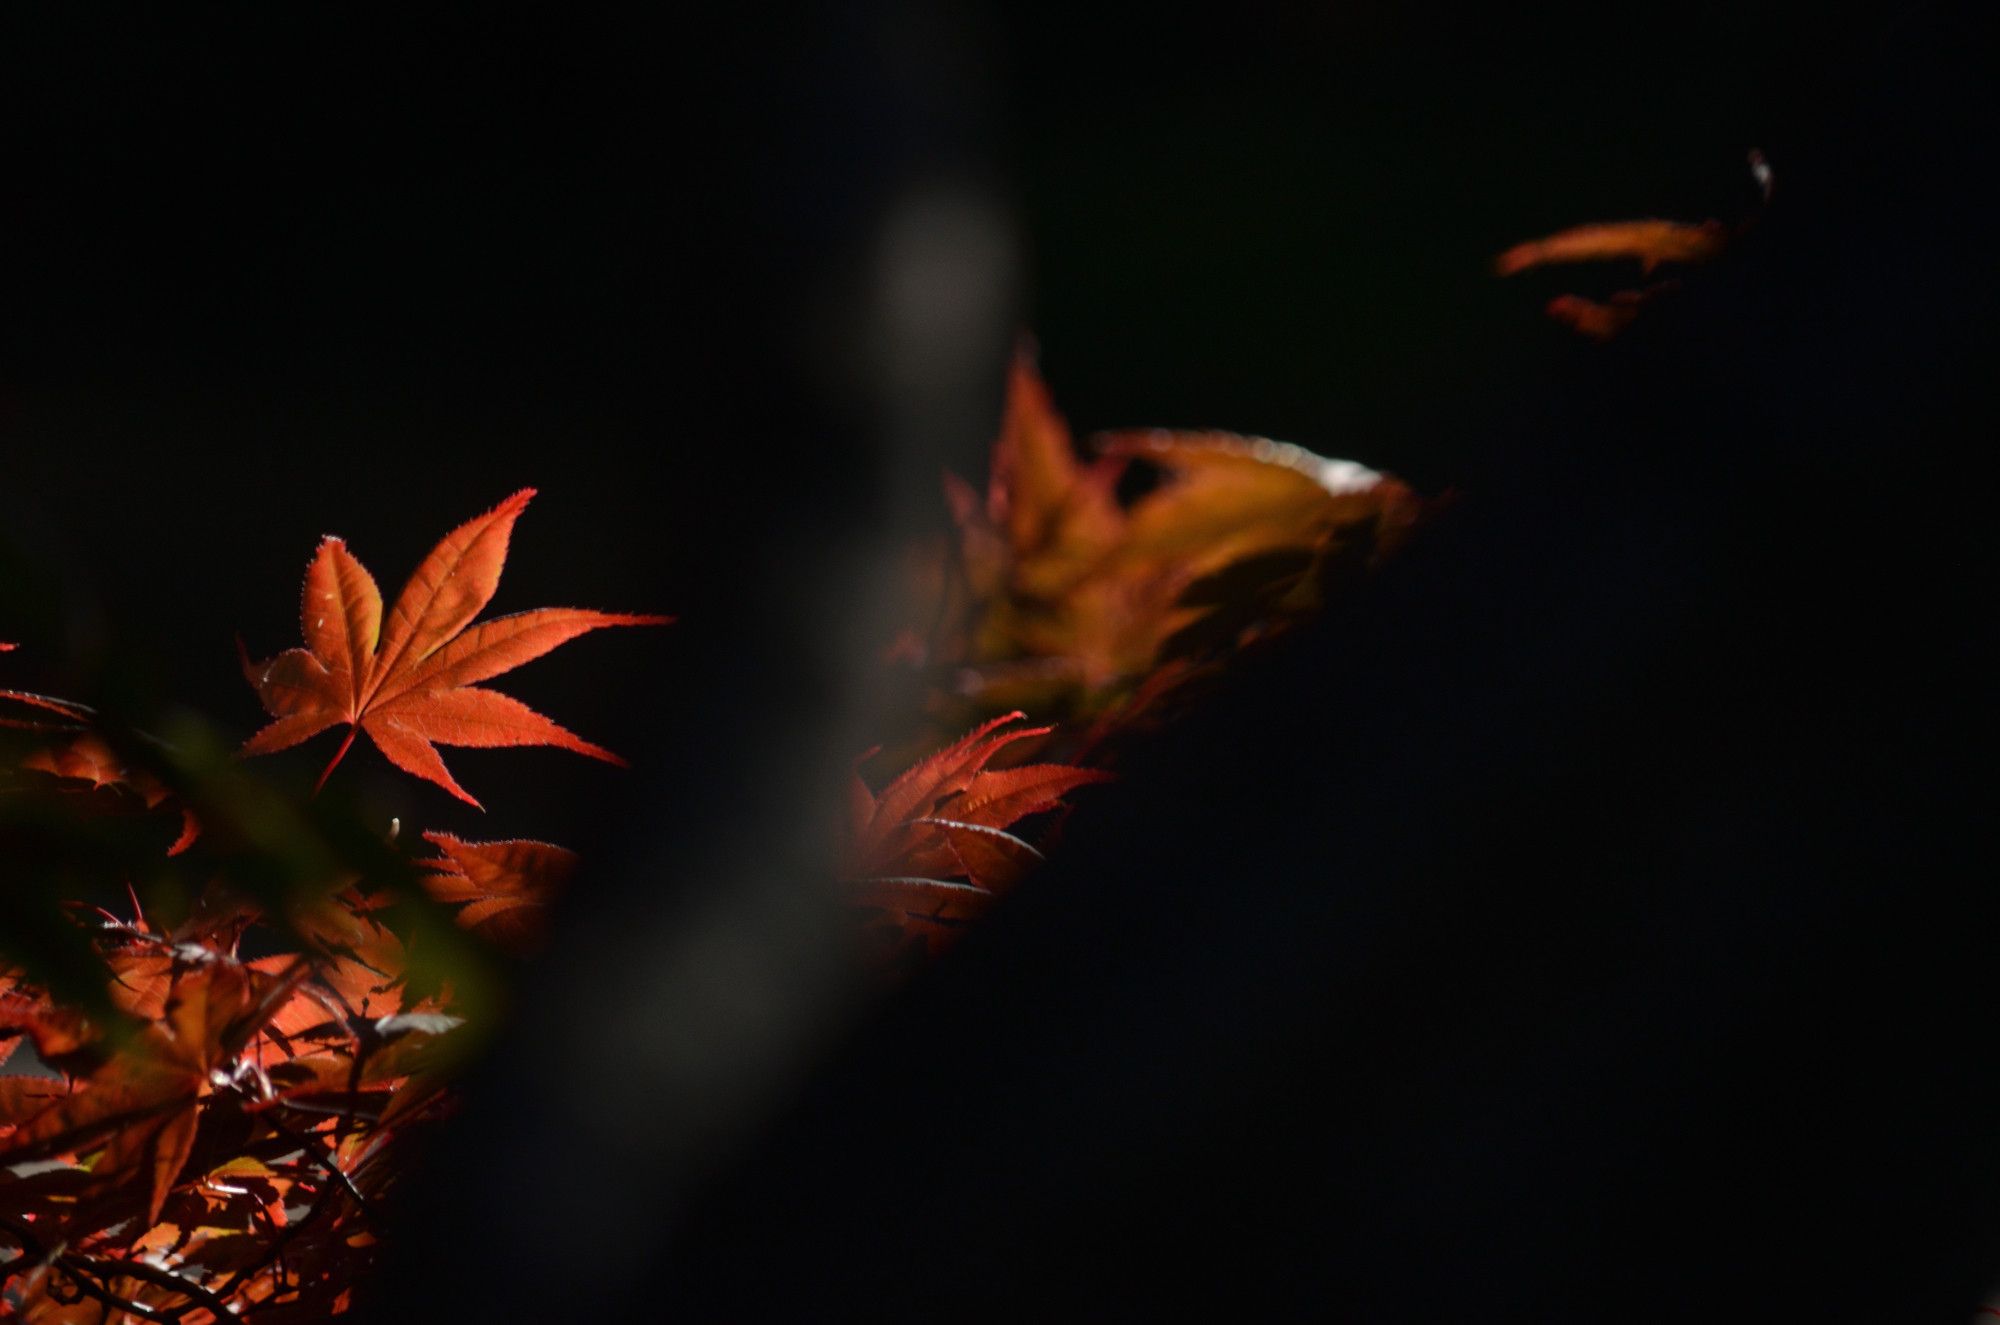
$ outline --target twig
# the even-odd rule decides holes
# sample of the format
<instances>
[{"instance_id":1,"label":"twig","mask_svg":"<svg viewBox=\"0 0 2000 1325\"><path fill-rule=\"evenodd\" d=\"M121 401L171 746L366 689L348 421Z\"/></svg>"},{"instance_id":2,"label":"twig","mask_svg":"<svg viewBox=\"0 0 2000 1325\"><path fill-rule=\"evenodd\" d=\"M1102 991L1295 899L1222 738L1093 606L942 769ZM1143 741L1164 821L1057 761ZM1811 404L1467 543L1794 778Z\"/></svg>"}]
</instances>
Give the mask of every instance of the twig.
<instances>
[{"instance_id":1,"label":"twig","mask_svg":"<svg viewBox=\"0 0 2000 1325\"><path fill-rule=\"evenodd\" d=\"M215 1314L218 1320L237 1319L237 1313L220 1297L210 1290L169 1270L145 1262L75 1256L65 1258L86 1267L95 1273L135 1278L180 1295ZM167 1312L168 1319L179 1318L180 1309Z\"/></svg>"},{"instance_id":2,"label":"twig","mask_svg":"<svg viewBox=\"0 0 2000 1325\"><path fill-rule=\"evenodd\" d=\"M239 1318L223 1298L199 1284L163 1268L143 1262L94 1257L63 1251L52 1253L35 1229L15 1219L0 1215L0 1227L22 1247L23 1259L61 1273L77 1290L107 1306L171 1325L189 1308L156 1308L122 1297L105 1286L104 1278L133 1278L174 1293L212 1312L219 1321ZM9 1278L20 1262L9 1262Z\"/></svg>"},{"instance_id":3,"label":"twig","mask_svg":"<svg viewBox=\"0 0 2000 1325\"><path fill-rule=\"evenodd\" d=\"M374 1215L371 1204L354 1184L348 1174L339 1166L331 1148L326 1146L323 1140L309 1133L301 1133L271 1117L266 1119L274 1130L298 1146L353 1199L364 1219L373 1225Z\"/></svg>"},{"instance_id":4,"label":"twig","mask_svg":"<svg viewBox=\"0 0 2000 1325\"><path fill-rule=\"evenodd\" d=\"M297 1144L336 1179L336 1183L323 1184L305 1215L286 1226L257 1260L242 1267L225 1282L220 1291L227 1296L280 1258L285 1250L307 1226L315 1222L330 1204L336 1190L344 1191L353 1198L364 1220L373 1224L371 1205L338 1164L335 1152L329 1147L322 1155L317 1149L318 1138L309 1137L271 1119L272 1128ZM335 1137L343 1135L353 1122L352 1102L369 1048L361 1047L350 1070L348 1104L335 1126Z\"/></svg>"}]
</instances>

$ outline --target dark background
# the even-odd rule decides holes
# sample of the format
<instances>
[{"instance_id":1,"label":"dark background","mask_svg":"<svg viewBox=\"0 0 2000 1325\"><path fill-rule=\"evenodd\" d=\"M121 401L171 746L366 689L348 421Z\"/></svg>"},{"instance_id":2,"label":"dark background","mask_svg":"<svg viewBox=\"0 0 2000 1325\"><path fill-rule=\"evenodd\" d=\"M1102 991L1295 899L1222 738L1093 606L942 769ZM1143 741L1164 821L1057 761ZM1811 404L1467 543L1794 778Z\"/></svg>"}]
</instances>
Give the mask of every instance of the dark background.
<instances>
[{"instance_id":1,"label":"dark background","mask_svg":"<svg viewBox=\"0 0 2000 1325\"><path fill-rule=\"evenodd\" d=\"M0 483L12 683L76 694L119 667L246 735L258 717L230 653L292 644L296 579L319 533L342 533L390 591L439 533L523 484L538 485L495 609L574 603L680 614L667 633L593 638L533 666L507 688L636 761L631 775L541 750L451 756L500 831L570 842L599 863L455 1134L409 1200L408 1260L370 1312L381 1319L577 1319L638 1304L704 1319L1324 1309L1354 1316L1964 1318L1990 1285L2000 1181L1983 955L1996 915L1980 805L1989 563L1982 508L1992 263L1971 194L1990 162L1987 96L1964 14L1949 5L1836 20L1731 5L1453 19L1396 5L1247 4L1110 17L1059 6L826 5L720 23L506 4L458 14L64 5L12 11L5 33ZM834 773L869 739L866 657L885 547L927 518L938 466L978 472L1014 330L1032 327L1057 398L1078 428L1213 425L1283 437L1474 499L1407 567L1180 733L1073 833L1058 874L898 999L868 1002L808 894ZM1744 215L1752 145L1779 174L1773 211L1731 260L1608 351L1568 340L1536 313L1558 282L1488 277L1499 248L1586 218ZM364 754L348 771L408 824L494 831Z\"/></svg>"}]
</instances>

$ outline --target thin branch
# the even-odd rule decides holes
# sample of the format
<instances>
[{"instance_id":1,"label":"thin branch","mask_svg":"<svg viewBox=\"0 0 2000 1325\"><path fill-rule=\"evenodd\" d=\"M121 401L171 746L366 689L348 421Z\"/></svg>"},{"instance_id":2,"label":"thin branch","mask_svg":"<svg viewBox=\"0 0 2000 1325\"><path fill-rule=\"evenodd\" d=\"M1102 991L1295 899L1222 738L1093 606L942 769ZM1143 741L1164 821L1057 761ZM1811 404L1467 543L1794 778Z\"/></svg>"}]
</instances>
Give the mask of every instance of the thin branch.
<instances>
[{"instance_id":1,"label":"thin branch","mask_svg":"<svg viewBox=\"0 0 2000 1325\"><path fill-rule=\"evenodd\" d=\"M371 1204L354 1184L348 1174L339 1167L330 1147L326 1146L323 1140L309 1133L302 1133L272 1118L266 1118L269 1125L288 1140L300 1146L316 1165L335 1181L324 1190L343 1189L355 1201L364 1219L373 1225L375 1218Z\"/></svg>"},{"instance_id":2,"label":"thin branch","mask_svg":"<svg viewBox=\"0 0 2000 1325\"><path fill-rule=\"evenodd\" d=\"M364 1221L374 1224L372 1207L346 1172L339 1167L336 1154L330 1146L324 1153L317 1153L318 1138L298 1133L273 1118L268 1120L275 1130L301 1146L302 1151L309 1154L338 1181L322 1185L311 1206L303 1217L289 1223L257 1260L241 1268L226 1281L220 1290L225 1297L278 1260L293 1240L323 1214L337 1190L345 1191L355 1201ZM348 1103L335 1126L335 1137L343 1135L353 1122L352 1102L369 1048L364 1045L359 1048L350 1071Z\"/></svg>"},{"instance_id":3,"label":"thin branch","mask_svg":"<svg viewBox=\"0 0 2000 1325\"><path fill-rule=\"evenodd\" d=\"M63 1251L52 1253L37 1231L21 1221L0 1215L0 1229L22 1246L23 1258L8 1265L9 1277L23 1260L60 1272L77 1290L110 1307L171 1325L189 1308L154 1308L117 1295L104 1285L105 1278L133 1278L174 1293L214 1313L218 1320L239 1318L222 1297L199 1284L163 1268L142 1262L89 1256Z\"/></svg>"},{"instance_id":4,"label":"thin branch","mask_svg":"<svg viewBox=\"0 0 2000 1325\"><path fill-rule=\"evenodd\" d=\"M180 1295L215 1314L219 1320L239 1318L225 1300L201 1285L164 1268L137 1261L75 1256L64 1258L100 1274L134 1278ZM168 1313L169 1318L176 1318L182 1313L178 1310Z\"/></svg>"},{"instance_id":5,"label":"thin branch","mask_svg":"<svg viewBox=\"0 0 2000 1325\"><path fill-rule=\"evenodd\" d=\"M112 1309L166 1325L178 1325L180 1312L155 1308L121 1296L111 1291L65 1257L58 1260L51 1270L59 1270L78 1291Z\"/></svg>"}]
</instances>

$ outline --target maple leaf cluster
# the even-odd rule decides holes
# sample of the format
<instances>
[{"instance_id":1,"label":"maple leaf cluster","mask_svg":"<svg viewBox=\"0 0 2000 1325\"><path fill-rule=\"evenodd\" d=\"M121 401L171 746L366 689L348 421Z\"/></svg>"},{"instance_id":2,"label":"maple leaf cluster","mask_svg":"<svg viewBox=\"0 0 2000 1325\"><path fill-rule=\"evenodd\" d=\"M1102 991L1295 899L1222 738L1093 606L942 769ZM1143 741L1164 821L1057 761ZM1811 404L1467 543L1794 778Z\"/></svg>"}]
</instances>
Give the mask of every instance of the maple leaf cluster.
<instances>
[{"instance_id":1,"label":"maple leaf cluster","mask_svg":"<svg viewBox=\"0 0 2000 1325\"><path fill-rule=\"evenodd\" d=\"M1101 434L1081 453L1027 352L1010 365L1004 412L984 492L952 474L944 479L952 534L912 553L913 619L884 652L923 680L922 719L894 749L908 768L874 793L856 776L842 876L847 896L911 948L934 954L1024 877L1042 857L1026 821L1060 822L1069 792L1108 778L1123 735L1159 723L1202 695L1205 682L1315 613L1402 545L1428 508L1406 484L1352 462L1325 458L1296 445L1218 431L1137 430ZM968 726L971 732L921 758L915 756Z\"/></svg>"},{"instance_id":2,"label":"maple leaf cluster","mask_svg":"<svg viewBox=\"0 0 2000 1325\"><path fill-rule=\"evenodd\" d=\"M275 815L269 802L224 796L186 776L162 743L103 721L90 706L22 690L0 690L0 726L6 729L0 808L25 809L2 822L50 832L63 823L104 840L114 825L132 825L147 848L76 882L123 890L125 907L68 903L87 956L81 998L59 998L49 984L0 961L0 1058L24 1039L45 1071L0 1078L0 1314L43 1325L133 1321L310 1320L344 1311L379 1253L382 1205L404 1170L407 1147L453 1108L447 1070L468 1034L450 980L423 975L412 956L426 905L452 917L459 930L510 955L534 949L550 901L576 867L574 854L547 843L423 834L421 855L387 839L345 854L304 832L271 846ZM301 647L245 671L274 721L243 745L246 756L279 751L344 722L349 729L321 784L361 731L396 765L468 802L434 747L548 744L617 763L615 756L480 683L602 626L662 624L663 617L548 608L471 624L495 593L514 523L533 494L526 489L446 536L422 563L386 614L372 578L338 538L323 541L306 572ZM148 919L129 880L146 859L186 861L171 921ZM304 859L291 888L276 892L257 883L287 856ZM88 876L76 838L58 845L66 871ZM36 854L26 828L8 855Z\"/></svg>"},{"instance_id":3,"label":"maple leaf cluster","mask_svg":"<svg viewBox=\"0 0 2000 1325\"><path fill-rule=\"evenodd\" d=\"M449 1070L478 1029L463 1018L469 1000L415 950L451 935L516 958L533 952L577 856L549 843L422 834L416 851L392 831L343 846L263 792L219 791L164 743L70 699L0 687L0 845L12 859L40 860L82 893L63 904L69 926L37 931L71 958L34 972L0 958L0 1060L25 1041L41 1071L0 1076L0 1313L32 1323L304 1321L344 1312L381 1248L381 1214L417 1138L454 1109ZM1080 448L1025 351L1013 360L985 486L945 476L949 533L911 552L912 621L883 652L920 682L918 711L887 723L895 742L861 757L849 787L845 834L826 871L892 964L934 957L1040 865L1076 792L1111 778L1124 736L1171 719L1216 677L1348 591L1408 540L1432 508L1396 478L1267 438L1215 431L1136 430L1099 434ZM324 538L306 569L299 646L241 668L270 719L237 753L273 755L344 726L315 796L362 735L394 766L476 808L437 747L551 746L616 764L619 757L483 683L597 629L665 624L668 617L553 607L476 621L493 598L528 488L442 538L390 604L341 538ZM1499 276L1578 262L1636 258L1643 273L1713 262L1756 217L1733 226L1654 220L1586 224L1514 246L1495 259ZM1562 293L1546 312L1587 337L1610 340L1674 285L1671 278L1597 299ZM172 901L146 915L136 878ZM1753 152L1753 174L1768 201L1771 172ZM902 771L871 780L860 769L875 760Z\"/></svg>"},{"instance_id":4,"label":"maple leaf cluster","mask_svg":"<svg viewBox=\"0 0 2000 1325\"><path fill-rule=\"evenodd\" d=\"M171 746L70 700L0 689L0 802L66 828L48 848L85 893L65 907L81 949L62 983L0 964L0 1048L25 1040L46 1072L0 1078L0 1306L27 1322L305 1320L344 1312L380 1250L381 1213L419 1136L454 1109L449 1069L479 1030L460 987L417 958L451 934L508 956L531 954L577 857L548 843L423 833L415 851L393 831L334 841L268 786L193 775ZM922 621L890 653L934 683L924 707L930 735L908 736L878 790L856 768L845 834L826 871L892 968L935 955L1036 869L1076 791L1110 779L1117 734L1158 720L1246 648L1278 636L1394 548L1422 514L1421 502L1396 480L1283 443L1225 433L1115 432L1082 456L1024 356L1011 369L1007 407L985 492L947 480L953 538L924 554ZM241 668L270 718L237 753L271 756L344 727L314 796L362 735L394 766L475 807L437 748L546 745L617 763L619 757L483 683L586 633L669 618L556 607L475 621L494 596L527 489L447 534L387 607L373 577L339 537L323 539L306 569L299 646ZM84 844L115 840L122 848L83 870ZM170 904L144 911L133 877Z\"/></svg>"}]
</instances>

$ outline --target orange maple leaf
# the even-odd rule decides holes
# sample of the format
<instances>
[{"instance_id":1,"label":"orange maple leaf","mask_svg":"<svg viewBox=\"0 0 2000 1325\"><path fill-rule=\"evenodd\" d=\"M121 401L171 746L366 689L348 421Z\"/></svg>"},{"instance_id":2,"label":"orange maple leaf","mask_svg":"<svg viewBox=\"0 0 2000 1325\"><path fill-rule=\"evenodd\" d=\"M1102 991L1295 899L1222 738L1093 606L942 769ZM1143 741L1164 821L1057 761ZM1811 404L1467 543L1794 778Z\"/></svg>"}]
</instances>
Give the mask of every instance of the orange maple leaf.
<instances>
[{"instance_id":1,"label":"orange maple leaf","mask_svg":"<svg viewBox=\"0 0 2000 1325\"><path fill-rule=\"evenodd\" d=\"M919 569L937 603L929 635L907 634L897 643L897 656L955 667L954 694L975 697L977 705L1090 717L1112 707L1161 667L1163 646L1191 624L1212 614L1215 604L1191 604L1184 597L1193 584L1233 565L1273 553L1295 553L1303 565L1363 542L1386 553L1415 521L1421 507L1412 490L1390 476L1271 439L1220 432L1127 431L1099 435L1085 460L1025 347L1011 364L1005 410L985 493L947 473L944 484L958 545ZM1157 479L1130 498L1120 492L1134 462Z\"/></svg>"},{"instance_id":2,"label":"orange maple leaf","mask_svg":"<svg viewBox=\"0 0 2000 1325\"><path fill-rule=\"evenodd\" d=\"M1638 260L1647 275L1663 263L1694 264L1709 261L1721 253L1731 237L1720 221L1710 220L1696 224L1657 219L1584 224L1511 247L1495 259L1495 273L1506 277L1535 266L1628 258Z\"/></svg>"},{"instance_id":3,"label":"orange maple leaf","mask_svg":"<svg viewBox=\"0 0 2000 1325\"><path fill-rule=\"evenodd\" d=\"M1006 746L1049 735L1053 726L1004 729L1026 717L1015 711L992 720L898 775L877 796L857 776L850 787L850 817L844 876L852 903L885 911L903 928L919 930L935 949L949 937L937 927L967 923L1043 858L1032 845L1007 830L1023 818L1058 806L1068 793L1082 786L1112 780L1109 772L1046 762L994 770L989 764Z\"/></svg>"},{"instance_id":4,"label":"orange maple leaf","mask_svg":"<svg viewBox=\"0 0 2000 1325\"><path fill-rule=\"evenodd\" d=\"M45 773L61 782L86 784L93 789L128 793L148 810L155 809L171 800L170 790L148 771L129 767L103 738L87 730L62 743L34 751L19 764L22 769ZM188 849L200 834L200 825L193 811L185 806L179 806L180 832L165 854L175 857Z\"/></svg>"},{"instance_id":5,"label":"orange maple leaf","mask_svg":"<svg viewBox=\"0 0 2000 1325\"><path fill-rule=\"evenodd\" d=\"M241 752L254 756L289 748L343 721L350 731L318 780L321 786L362 730L393 764L475 806L480 804L451 777L435 746L496 747L548 744L621 765L619 756L574 734L509 696L473 684L511 670L586 632L605 627L667 624L669 617L554 608L523 612L470 625L497 589L513 525L536 491L523 489L446 536L421 563L384 619L382 597L369 573L336 536L324 538L307 570L301 612L305 648L293 648L258 666L243 658L245 674L274 720L246 741Z\"/></svg>"},{"instance_id":6,"label":"orange maple leaf","mask_svg":"<svg viewBox=\"0 0 2000 1325\"><path fill-rule=\"evenodd\" d=\"M538 946L547 905L578 865L576 854L556 845L524 839L486 842L467 841L446 833L426 832L423 837L443 854L434 860L423 862L432 872L420 880L425 891L436 901L462 906L455 917L457 924L520 956Z\"/></svg>"},{"instance_id":7,"label":"orange maple leaf","mask_svg":"<svg viewBox=\"0 0 2000 1325\"><path fill-rule=\"evenodd\" d=\"M306 969L299 963L283 978L267 977L219 957L176 983L161 1019L146 1027L129 1045L67 1093L42 1100L39 1110L18 1119L8 1149L36 1154L103 1150L91 1167L92 1183L108 1187L133 1179L148 1193L147 1222L156 1221L168 1194L193 1149L203 1107L256 1032L289 995Z\"/></svg>"},{"instance_id":8,"label":"orange maple leaf","mask_svg":"<svg viewBox=\"0 0 2000 1325\"><path fill-rule=\"evenodd\" d=\"M1639 261L1641 274L1650 276L1661 265L1692 266L1713 261L1757 220L1758 211L1729 227L1716 219L1690 223L1655 218L1582 224L1510 247L1493 260L1495 273L1505 278L1536 267L1626 259ZM1621 289L1602 301L1571 293L1556 296L1544 307L1547 316L1594 340L1610 341L1630 325L1650 302L1675 288L1674 281L1658 281L1636 289ZM1763 203L1768 203L1773 193L1773 172L1760 150L1748 152L1749 167Z\"/></svg>"},{"instance_id":9,"label":"orange maple leaf","mask_svg":"<svg viewBox=\"0 0 2000 1325\"><path fill-rule=\"evenodd\" d=\"M1730 233L1716 220L1696 224L1651 220L1586 224L1513 246L1495 260L1495 272L1503 278L1539 266L1630 258L1640 261L1642 274L1650 274L1662 264L1694 265L1707 262L1719 255L1730 241ZM1582 335L1601 342L1613 340L1635 321L1647 304L1676 287L1676 281L1657 281L1637 289L1620 289L1603 301L1567 293L1553 297L1545 307L1545 315Z\"/></svg>"}]
</instances>

